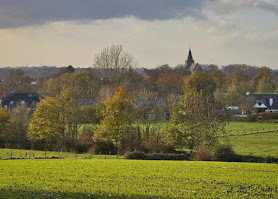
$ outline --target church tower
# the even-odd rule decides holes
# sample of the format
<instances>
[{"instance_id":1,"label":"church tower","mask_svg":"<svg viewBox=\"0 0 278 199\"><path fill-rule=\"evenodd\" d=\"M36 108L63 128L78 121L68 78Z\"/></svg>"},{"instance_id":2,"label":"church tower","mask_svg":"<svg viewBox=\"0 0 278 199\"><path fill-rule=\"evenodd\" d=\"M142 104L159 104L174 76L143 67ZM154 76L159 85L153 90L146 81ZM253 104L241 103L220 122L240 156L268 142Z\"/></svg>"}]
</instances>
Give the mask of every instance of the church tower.
<instances>
[{"instance_id":1,"label":"church tower","mask_svg":"<svg viewBox=\"0 0 278 199\"><path fill-rule=\"evenodd\" d=\"M194 62L191 51L191 49L190 47L187 60L185 62L185 67L189 68Z\"/></svg>"}]
</instances>

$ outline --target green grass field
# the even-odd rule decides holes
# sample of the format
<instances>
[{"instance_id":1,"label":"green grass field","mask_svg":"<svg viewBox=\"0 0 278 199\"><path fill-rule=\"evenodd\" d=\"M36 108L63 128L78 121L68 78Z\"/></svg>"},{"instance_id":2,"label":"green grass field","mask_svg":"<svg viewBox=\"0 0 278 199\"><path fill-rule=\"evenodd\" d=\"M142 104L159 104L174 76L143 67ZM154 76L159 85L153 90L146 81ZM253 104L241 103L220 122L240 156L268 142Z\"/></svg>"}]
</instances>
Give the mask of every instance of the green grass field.
<instances>
[{"instance_id":1,"label":"green grass field","mask_svg":"<svg viewBox=\"0 0 278 199\"><path fill-rule=\"evenodd\" d=\"M250 155L265 157L270 156L274 157L278 157L278 132L271 132L267 133L261 133L248 135L234 136L230 136L229 139L235 152L242 155Z\"/></svg>"},{"instance_id":2,"label":"green grass field","mask_svg":"<svg viewBox=\"0 0 278 199\"><path fill-rule=\"evenodd\" d=\"M278 123L265 123L247 122L230 122L226 127L227 132L229 133L232 131L233 134L242 134L252 132L262 131L273 130L277 129L278 131Z\"/></svg>"},{"instance_id":3,"label":"green grass field","mask_svg":"<svg viewBox=\"0 0 278 199\"><path fill-rule=\"evenodd\" d=\"M101 160L93 159L89 160L79 159L59 159L55 160L4 160L0 161L0 198L26 199L32 198L36 199L39 198L278 198L278 164L233 163L205 162L167 161L150 161L128 160Z\"/></svg>"},{"instance_id":4,"label":"green grass field","mask_svg":"<svg viewBox=\"0 0 278 199\"><path fill-rule=\"evenodd\" d=\"M45 157L44 151L36 151L13 149L0 149L0 159L15 158L27 158L24 159L0 160L0 199L12 198L15 199L28 198L41 199L64 198L278 198L278 164L232 163L210 162L176 161L153 161L123 160L121 155L118 160L113 156L82 154L51 152L47 152L46 157L56 156L57 157L61 156L65 159L33 159L39 157ZM271 132L254 134L230 136L228 137L236 153L244 155L265 156L269 156L278 157L278 132ZM235 132L238 129L250 129L263 128L267 131L269 127L275 129L275 123L230 123L226 128Z\"/></svg>"}]
</instances>

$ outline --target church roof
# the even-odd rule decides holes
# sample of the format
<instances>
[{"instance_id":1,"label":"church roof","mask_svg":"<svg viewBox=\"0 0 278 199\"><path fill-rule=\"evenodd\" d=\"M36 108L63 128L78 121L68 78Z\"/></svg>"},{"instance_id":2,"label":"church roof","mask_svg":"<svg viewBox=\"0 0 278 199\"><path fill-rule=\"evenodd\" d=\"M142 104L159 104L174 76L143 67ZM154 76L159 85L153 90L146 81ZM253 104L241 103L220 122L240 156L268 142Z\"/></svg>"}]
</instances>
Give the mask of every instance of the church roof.
<instances>
[{"instance_id":1,"label":"church roof","mask_svg":"<svg viewBox=\"0 0 278 199\"><path fill-rule=\"evenodd\" d=\"M196 63L192 63L189 67L192 74L194 71L202 71L202 68L200 64Z\"/></svg>"}]
</instances>

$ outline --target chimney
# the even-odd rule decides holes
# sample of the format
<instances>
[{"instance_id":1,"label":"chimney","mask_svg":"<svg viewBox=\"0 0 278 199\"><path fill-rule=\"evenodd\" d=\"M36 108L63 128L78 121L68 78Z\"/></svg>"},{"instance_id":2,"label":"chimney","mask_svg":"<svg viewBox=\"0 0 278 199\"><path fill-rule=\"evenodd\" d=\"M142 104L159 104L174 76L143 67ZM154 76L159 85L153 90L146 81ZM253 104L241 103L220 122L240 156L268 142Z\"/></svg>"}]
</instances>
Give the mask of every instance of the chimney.
<instances>
[{"instance_id":1,"label":"chimney","mask_svg":"<svg viewBox=\"0 0 278 199\"><path fill-rule=\"evenodd\" d=\"M269 102L270 107L272 107L273 103L273 98L271 98L270 97Z\"/></svg>"}]
</instances>

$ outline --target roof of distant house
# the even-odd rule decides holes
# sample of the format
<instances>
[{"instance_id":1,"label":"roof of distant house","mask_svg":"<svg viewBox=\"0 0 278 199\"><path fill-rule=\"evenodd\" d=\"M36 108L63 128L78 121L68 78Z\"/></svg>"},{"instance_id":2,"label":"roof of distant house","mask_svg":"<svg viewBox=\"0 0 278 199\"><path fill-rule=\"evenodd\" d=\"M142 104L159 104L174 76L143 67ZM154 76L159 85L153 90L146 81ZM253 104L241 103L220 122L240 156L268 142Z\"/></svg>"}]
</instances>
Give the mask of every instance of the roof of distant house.
<instances>
[{"instance_id":1,"label":"roof of distant house","mask_svg":"<svg viewBox=\"0 0 278 199\"><path fill-rule=\"evenodd\" d=\"M20 104L25 104L29 107L31 108L35 108L36 107L36 103L40 101L41 99L45 99L44 97L39 94L35 93L11 93L3 98L1 104L2 106L6 106L9 107L14 106L17 104L22 103Z\"/></svg>"},{"instance_id":2,"label":"roof of distant house","mask_svg":"<svg viewBox=\"0 0 278 199\"><path fill-rule=\"evenodd\" d=\"M142 73L143 76L148 76L149 77L154 75L155 73L156 75L157 70L153 69L144 69L144 71Z\"/></svg>"}]
</instances>

